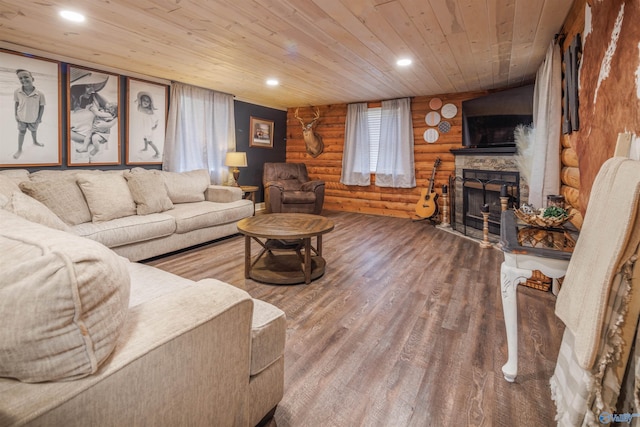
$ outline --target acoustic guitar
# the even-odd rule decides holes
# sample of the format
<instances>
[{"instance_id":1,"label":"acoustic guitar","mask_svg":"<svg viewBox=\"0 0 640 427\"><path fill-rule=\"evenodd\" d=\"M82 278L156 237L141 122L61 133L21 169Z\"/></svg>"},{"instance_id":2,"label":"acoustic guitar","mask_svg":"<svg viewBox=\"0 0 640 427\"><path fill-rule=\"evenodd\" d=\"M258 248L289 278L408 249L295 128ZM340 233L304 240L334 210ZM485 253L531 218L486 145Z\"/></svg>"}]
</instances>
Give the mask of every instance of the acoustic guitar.
<instances>
[{"instance_id":1,"label":"acoustic guitar","mask_svg":"<svg viewBox=\"0 0 640 427\"><path fill-rule=\"evenodd\" d=\"M433 189L436 170L441 161L439 157L437 157L434 163L429 185L428 189L423 189L419 200L416 206L416 214L420 217L425 219L433 217L438 214L439 209L437 201L438 195Z\"/></svg>"}]
</instances>

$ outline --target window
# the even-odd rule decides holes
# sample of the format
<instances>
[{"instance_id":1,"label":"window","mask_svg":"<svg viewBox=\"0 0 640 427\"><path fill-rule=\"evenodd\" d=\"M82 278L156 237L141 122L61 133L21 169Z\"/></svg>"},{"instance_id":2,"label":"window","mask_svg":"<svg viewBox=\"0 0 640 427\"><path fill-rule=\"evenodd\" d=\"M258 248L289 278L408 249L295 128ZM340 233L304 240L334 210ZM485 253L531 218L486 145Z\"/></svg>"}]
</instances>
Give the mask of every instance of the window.
<instances>
[{"instance_id":1,"label":"window","mask_svg":"<svg viewBox=\"0 0 640 427\"><path fill-rule=\"evenodd\" d=\"M370 172L375 174L378 157L380 135L381 113L381 107L367 108L369 134L370 154Z\"/></svg>"}]
</instances>

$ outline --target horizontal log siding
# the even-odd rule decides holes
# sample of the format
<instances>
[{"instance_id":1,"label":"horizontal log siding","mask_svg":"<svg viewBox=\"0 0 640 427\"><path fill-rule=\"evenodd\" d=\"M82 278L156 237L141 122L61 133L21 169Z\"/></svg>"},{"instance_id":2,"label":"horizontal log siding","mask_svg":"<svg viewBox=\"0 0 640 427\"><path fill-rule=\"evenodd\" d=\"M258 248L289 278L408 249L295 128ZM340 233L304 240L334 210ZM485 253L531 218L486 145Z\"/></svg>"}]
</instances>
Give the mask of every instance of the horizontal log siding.
<instances>
[{"instance_id":1,"label":"horizontal log siding","mask_svg":"<svg viewBox=\"0 0 640 427\"><path fill-rule=\"evenodd\" d=\"M439 140L432 144L425 143L422 135L430 127L425 124L425 115L430 112L429 101L436 96L422 96L412 98L412 116L414 132L414 154L416 173L416 188L409 189L391 188L383 188L375 186L375 175L371 174L371 185L366 187L356 186L347 186L340 183L344 142L347 104L330 105L315 107L299 107L298 115L307 123L311 121L316 108L320 109L320 119L317 124L316 131L323 138L324 152L315 158L306 153L300 122L295 117L296 108L289 109L287 116L287 139L286 162L301 162L306 163L310 177L317 179L324 180L326 184L324 208L333 210L399 217L414 218L416 205L421 196L421 190L428 187L435 159L439 156L442 162L436 173L434 188L441 195L442 185L448 183L449 176L454 174L454 157L450 150L462 147L461 106L462 101L482 95L487 92L475 92L449 95L436 95L445 103L453 103L458 109L457 115L451 119L442 119L451 122L451 130L445 134L440 134ZM370 107L380 107L380 101L369 102Z\"/></svg>"},{"instance_id":2,"label":"horizontal log siding","mask_svg":"<svg viewBox=\"0 0 640 427\"><path fill-rule=\"evenodd\" d=\"M574 215L571 221L578 228L582 228L583 217L581 213L580 195L580 172L577 153L574 148L574 133L561 136L561 162L562 166L561 175L561 194L564 195L566 204L570 205L571 211ZM581 33L584 29L585 9L586 0L576 0L573 5L562 29L561 33L566 34L565 39L561 46L562 53L568 48L573 38L577 33ZM564 77L564 63L563 65L563 79Z\"/></svg>"}]
</instances>

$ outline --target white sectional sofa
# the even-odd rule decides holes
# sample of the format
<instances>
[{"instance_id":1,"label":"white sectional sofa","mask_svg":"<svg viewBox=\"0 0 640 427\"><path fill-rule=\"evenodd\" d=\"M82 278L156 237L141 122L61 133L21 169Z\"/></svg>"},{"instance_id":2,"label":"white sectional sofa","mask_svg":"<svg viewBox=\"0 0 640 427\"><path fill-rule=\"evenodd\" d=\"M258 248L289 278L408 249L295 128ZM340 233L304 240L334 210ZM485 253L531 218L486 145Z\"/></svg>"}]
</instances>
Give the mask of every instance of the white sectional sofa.
<instances>
[{"instance_id":1,"label":"white sectional sofa","mask_svg":"<svg viewBox=\"0 0 640 427\"><path fill-rule=\"evenodd\" d=\"M275 306L252 298L244 290L211 278L196 282L124 258L123 253L140 259L209 239L235 230L235 217L252 213L253 205L238 199L234 189L205 186L201 201L183 201L176 197L170 210L164 197L137 195L131 174L141 174L148 180L162 172L58 172L54 181L62 186L69 185L65 180L87 186L83 192L92 220L83 222L87 212L79 212L77 206L58 217L53 210L65 210L44 198L46 186L29 184L45 178L45 174L20 172L0 173L0 365L0 426L123 426L253 426L272 415L283 394L286 322L284 313ZM127 179L135 204L136 214L120 216L126 204L118 201ZM184 176L170 175L164 183L169 200ZM155 228L172 219L174 225L155 235L134 226ZM72 192L67 188L57 191L48 190L52 198ZM65 204L69 207L78 201L66 194ZM29 193L37 195L51 206L30 197ZM200 174L185 174L189 180ZM185 187L178 193L188 197ZM119 195L103 194L117 190ZM195 236L196 229L206 236Z\"/></svg>"},{"instance_id":2,"label":"white sectional sofa","mask_svg":"<svg viewBox=\"0 0 640 427\"><path fill-rule=\"evenodd\" d=\"M132 261L142 260L237 233L236 222L254 214L253 202L242 199L242 191L236 187L211 185L207 171L201 170L179 173L134 168L130 170L99 171L78 169L66 170L44 170L31 173L24 169L2 170L0 174L18 186L21 191L42 203L55 213L66 227L58 224L59 228L100 242ZM4 179L0 184L0 191L9 194L17 189Z\"/></svg>"}]
</instances>

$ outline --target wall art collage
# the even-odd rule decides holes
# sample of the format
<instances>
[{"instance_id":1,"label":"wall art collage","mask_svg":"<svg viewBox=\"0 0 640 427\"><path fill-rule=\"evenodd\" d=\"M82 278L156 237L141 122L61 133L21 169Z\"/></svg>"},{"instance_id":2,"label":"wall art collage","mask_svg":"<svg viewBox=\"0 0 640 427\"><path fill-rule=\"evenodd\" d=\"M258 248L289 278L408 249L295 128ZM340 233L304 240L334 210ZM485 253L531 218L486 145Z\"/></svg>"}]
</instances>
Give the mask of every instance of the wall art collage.
<instances>
[{"instance_id":1,"label":"wall art collage","mask_svg":"<svg viewBox=\"0 0 640 427\"><path fill-rule=\"evenodd\" d=\"M64 151L67 166L107 165L118 165L122 163L122 144L125 144L125 164L162 164L168 107L169 86L162 84L85 67L77 66L31 55L0 49L0 128L4 137L0 149L0 167L33 167L62 165ZM126 92L121 87L122 83L126 85Z\"/></svg>"}]
</instances>

